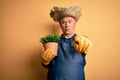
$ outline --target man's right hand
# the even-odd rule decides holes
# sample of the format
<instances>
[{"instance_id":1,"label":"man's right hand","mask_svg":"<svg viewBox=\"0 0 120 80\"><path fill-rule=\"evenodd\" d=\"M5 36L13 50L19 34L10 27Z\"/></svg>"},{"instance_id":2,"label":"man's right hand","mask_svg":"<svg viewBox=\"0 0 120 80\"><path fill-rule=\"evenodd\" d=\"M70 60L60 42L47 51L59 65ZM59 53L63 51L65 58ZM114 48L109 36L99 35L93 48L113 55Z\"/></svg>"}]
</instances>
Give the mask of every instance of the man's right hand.
<instances>
[{"instance_id":1,"label":"man's right hand","mask_svg":"<svg viewBox=\"0 0 120 80\"><path fill-rule=\"evenodd\" d=\"M43 47L41 55L42 59L42 63L45 65L48 65L52 59L56 56L53 51L49 48L46 50L45 51Z\"/></svg>"}]
</instances>

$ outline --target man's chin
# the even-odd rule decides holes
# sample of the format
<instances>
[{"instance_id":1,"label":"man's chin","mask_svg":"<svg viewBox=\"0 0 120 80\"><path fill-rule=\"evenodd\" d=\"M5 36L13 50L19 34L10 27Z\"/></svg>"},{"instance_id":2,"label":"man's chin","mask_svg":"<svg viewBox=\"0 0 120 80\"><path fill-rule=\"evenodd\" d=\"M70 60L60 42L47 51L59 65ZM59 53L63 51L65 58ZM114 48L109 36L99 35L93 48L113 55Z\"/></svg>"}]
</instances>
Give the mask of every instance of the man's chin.
<instances>
[{"instance_id":1,"label":"man's chin","mask_svg":"<svg viewBox=\"0 0 120 80\"><path fill-rule=\"evenodd\" d=\"M66 32L65 35L72 35L74 34L70 32Z\"/></svg>"}]
</instances>

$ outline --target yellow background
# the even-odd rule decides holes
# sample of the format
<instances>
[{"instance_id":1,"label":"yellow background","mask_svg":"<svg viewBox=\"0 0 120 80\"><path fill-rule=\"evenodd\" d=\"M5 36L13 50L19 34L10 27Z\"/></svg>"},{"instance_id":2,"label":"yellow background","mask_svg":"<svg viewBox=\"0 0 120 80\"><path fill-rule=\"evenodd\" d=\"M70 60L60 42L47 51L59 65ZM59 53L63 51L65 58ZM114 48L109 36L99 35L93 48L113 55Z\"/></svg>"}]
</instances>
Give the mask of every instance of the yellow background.
<instances>
[{"instance_id":1,"label":"yellow background","mask_svg":"<svg viewBox=\"0 0 120 80\"><path fill-rule=\"evenodd\" d=\"M46 35L46 34L50 33L52 27L57 27L59 31L59 24L55 22L51 19L49 15L50 9L54 6L68 7L69 6L80 5L82 9L82 15L78 23L77 24L76 33L81 34L83 34L87 36L91 39L93 43L93 47L92 49L86 57L87 63L85 69L86 76L86 80L120 80L120 48L120 0L0 0L0 32L0 80L44 80L46 79L47 69L46 69L41 66L40 59L41 46L42 46L39 41L39 38Z\"/></svg>"}]
</instances>

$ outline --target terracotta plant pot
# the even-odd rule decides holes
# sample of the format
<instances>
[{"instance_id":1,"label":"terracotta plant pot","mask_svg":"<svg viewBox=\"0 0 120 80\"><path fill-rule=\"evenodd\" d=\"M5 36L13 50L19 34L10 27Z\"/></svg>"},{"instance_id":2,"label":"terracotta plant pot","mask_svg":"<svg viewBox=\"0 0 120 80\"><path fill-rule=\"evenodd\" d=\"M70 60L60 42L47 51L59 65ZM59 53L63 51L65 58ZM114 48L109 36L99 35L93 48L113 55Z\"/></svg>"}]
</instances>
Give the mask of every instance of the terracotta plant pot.
<instances>
[{"instance_id":1,"label":"terracotta plant pot","mask_svg":"<svg viewBox=\"0 0 120 80\"><path fill-rule=\"evenodd\" d=\"M58 43L54 42L47 42L49 43L45 43L44 46L45 50L49 48L54 52L57 57L58 45Z\"/></svg>"}]
</instances>

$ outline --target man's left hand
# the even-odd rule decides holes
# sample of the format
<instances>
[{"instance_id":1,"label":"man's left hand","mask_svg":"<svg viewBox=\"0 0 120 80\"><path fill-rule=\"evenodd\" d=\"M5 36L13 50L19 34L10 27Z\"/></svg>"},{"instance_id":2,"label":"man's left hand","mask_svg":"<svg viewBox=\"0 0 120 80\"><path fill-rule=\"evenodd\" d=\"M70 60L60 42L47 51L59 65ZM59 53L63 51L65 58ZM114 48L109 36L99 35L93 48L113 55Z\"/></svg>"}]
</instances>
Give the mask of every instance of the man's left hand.
<instances>
[{"instance_id":1,"label":"man's left hand","mask_svg":"<svg viewBox=\"0 0 120 80\"><path fill-rule=\"evenodd\" d=\"M76 51L78 51L78 52L87 54L90 49L92 46L92 42L85 36L79 35L81 36L76 36L73 41L73 45Z\"/></svg>"}]
</instances>

